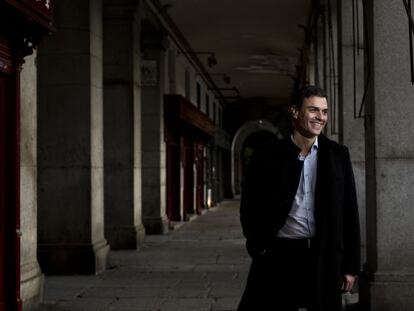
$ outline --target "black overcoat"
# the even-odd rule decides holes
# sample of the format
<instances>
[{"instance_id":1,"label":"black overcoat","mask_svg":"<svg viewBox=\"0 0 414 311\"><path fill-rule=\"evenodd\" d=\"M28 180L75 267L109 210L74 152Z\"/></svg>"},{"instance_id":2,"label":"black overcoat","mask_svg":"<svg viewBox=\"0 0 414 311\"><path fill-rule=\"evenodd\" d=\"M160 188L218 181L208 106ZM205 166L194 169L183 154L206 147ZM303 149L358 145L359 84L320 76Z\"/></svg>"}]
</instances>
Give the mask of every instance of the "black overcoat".
<instances>
[{"instance_id":1,"label":"black overcoat","mask_svg":"<svg viewBox=\"0 0 414 311\"><path fill-rule=\"evenodd\" d=\"M354 178L348 150L345 146L340 145L321 134L318 139L317 177L315 195L315 236L318 255L318 276L315 284L317 291L318 311L331 311L340 310L340 290L343 274L357 275L360 270L360 236L358 210ZM260 147L254 154L247 168L244 180L242 184L242 192L240 212L242 228L246 239L246 247L253 260L262 254L272 244L272 240L285 222L292 205L298 187L302 165L301 161L297 160L300 150L289 137ZM277 297L274 298L275 306L277 305ZM263 286L272 286L267 284Z\"/></svg>"}]
</instances>

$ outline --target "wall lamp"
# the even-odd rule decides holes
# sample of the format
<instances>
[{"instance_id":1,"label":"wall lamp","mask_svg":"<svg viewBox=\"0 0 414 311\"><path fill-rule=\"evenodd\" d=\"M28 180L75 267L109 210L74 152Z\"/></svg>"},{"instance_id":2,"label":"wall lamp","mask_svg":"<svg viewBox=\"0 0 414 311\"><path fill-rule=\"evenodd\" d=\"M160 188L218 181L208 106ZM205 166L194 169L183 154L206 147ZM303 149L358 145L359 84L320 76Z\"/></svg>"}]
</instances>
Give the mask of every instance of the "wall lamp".
<instances>
[{"instance_id":1,"label":"wall lamp","mask_svg":"<svg viewBox=\"0 0 414 311\"><path fill-rule=\"evenodd\" d=\"M233 87L229 88L208 88L208 90L212 90L225 91L232 91L236 92L237 96L238 95L240 94L238 89L236 87Z\"/></svg>"},{"instance_id":2,"label":"wall lamp","mask_svg":"<svg viewBox=\"0 0 414 311\"><path fill-rule=\"evenodd\" d=\"M177 54L192 55L209 55L209 57L207 59L207 63L209 67L213 67L214 66L218 63L214 52L186 52L178 51Z\"/></svg>"}]
</instances>

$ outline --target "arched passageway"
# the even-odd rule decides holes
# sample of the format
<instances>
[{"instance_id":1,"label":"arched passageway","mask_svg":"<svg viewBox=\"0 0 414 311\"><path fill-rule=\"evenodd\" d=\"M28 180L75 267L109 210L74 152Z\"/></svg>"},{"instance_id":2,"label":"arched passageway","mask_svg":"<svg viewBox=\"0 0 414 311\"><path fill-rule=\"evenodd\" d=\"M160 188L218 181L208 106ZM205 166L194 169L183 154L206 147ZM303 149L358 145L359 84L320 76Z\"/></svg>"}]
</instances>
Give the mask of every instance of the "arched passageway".
<instances>
[{"instance_id":1,"label":"arched passageway","mask_svg":"<svg viewBox=\"0 0 414 311\"><path fill-rule=\"evenodd\" d=\"M240 194L241 190L240 186L242 178L243 168L243 164L249 157L256 146L269 140L277 138L282 138L282 135L277 127L276 127L270 122L266 120L252 120L254 121L249 121L239 128L233 139L231 151L232 151L232 185L233 195L236 196Z\"/></svg>"}]
</instances>

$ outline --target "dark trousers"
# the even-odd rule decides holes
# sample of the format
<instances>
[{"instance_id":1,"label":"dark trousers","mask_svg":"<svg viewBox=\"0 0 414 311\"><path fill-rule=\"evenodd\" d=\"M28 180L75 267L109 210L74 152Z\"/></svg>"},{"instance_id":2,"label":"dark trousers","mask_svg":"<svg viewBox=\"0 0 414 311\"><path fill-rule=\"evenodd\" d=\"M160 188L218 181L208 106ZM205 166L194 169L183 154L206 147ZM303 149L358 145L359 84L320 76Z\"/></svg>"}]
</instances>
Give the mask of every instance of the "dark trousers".
<instances>
[{"instance_id":1,"label":"dark trousers","mask_svg":"<svg viewBox=\"0 0 414 311\"><path fill-rule=\"evenodd\" d=\"M250 269L246 287L237 311L253 311L257 310L282 311L296 311L300 308L305 308L309 311L316 311L317 283L317 255L311 241L306 239L300 240L283 239L277 238L271 247L262 254L253 259Z\"/></svg>"}]
</instances>

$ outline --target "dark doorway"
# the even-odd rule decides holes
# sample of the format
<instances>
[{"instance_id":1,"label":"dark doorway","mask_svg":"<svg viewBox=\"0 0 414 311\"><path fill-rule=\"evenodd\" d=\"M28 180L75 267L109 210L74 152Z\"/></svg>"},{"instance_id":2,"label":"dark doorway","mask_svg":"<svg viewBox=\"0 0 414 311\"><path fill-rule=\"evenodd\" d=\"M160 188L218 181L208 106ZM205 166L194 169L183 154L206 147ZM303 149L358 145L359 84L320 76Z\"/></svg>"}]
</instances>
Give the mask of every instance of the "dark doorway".
<instances>
[{"instance_id":1,"label":"dark doorway","mask_svg":"<svg viewBox=\"0 0 414 311\"><path fill-rule=\"evenodd\" d=\"M167 169L166 171L167 185L166 189L167 193L167 214L169 221L181 221L180 198L180 147L177 142L167 142L166 157L167 155Z\"/></svg>"},{"instance_id":2,"label":"dark doorway","mask_svg":"<svg viewBox=\"0 0 414 311\"><path fill-rule=\"evenodd\" d=\"M182 138L183 143L182 148L183 183L183 220L187 220L187 217L189 217L189 214L194 214L194 155L193 142L186 136Z\"/></svg>"},{"instance_id":3,"label":"dark doorway","mask_svg":"<svg viewBox=\"0 0 414 311\"><path fill-rule=\"evenodd\" d=\"M195 154L195 160L194 158L196 171L195 179L196 187L195 186L196 192L196 206L195 208L197 213L200 214L204 208L204 185L205 181L204 177L205 171L204 147L202 143L198 142L195 145L194 156Z\"/></svg>"}]
</instances>

